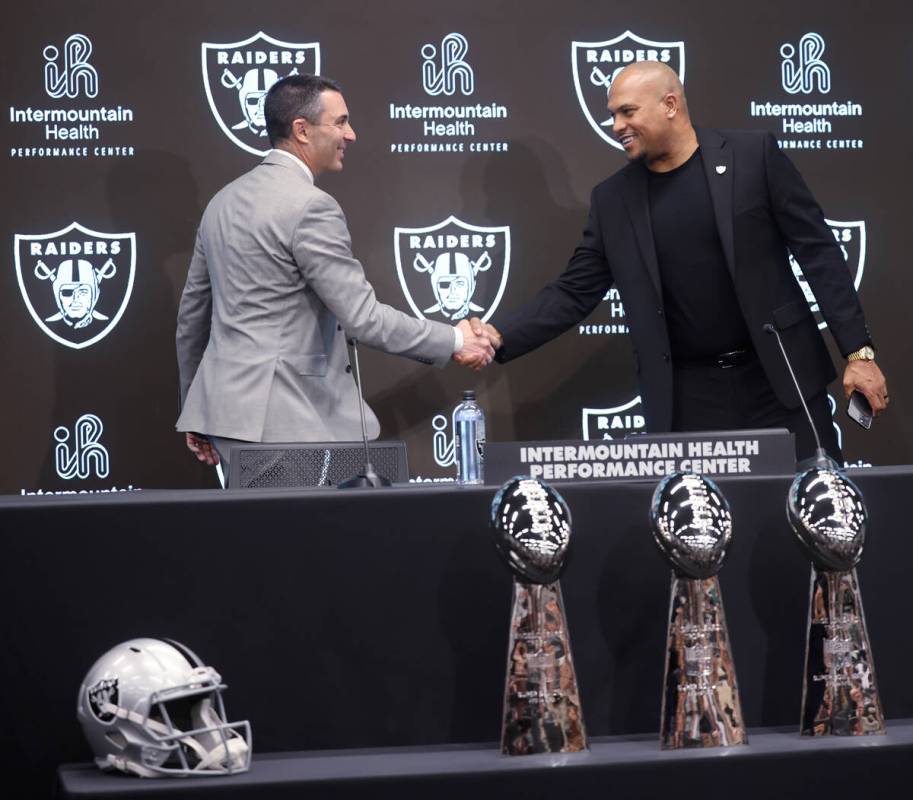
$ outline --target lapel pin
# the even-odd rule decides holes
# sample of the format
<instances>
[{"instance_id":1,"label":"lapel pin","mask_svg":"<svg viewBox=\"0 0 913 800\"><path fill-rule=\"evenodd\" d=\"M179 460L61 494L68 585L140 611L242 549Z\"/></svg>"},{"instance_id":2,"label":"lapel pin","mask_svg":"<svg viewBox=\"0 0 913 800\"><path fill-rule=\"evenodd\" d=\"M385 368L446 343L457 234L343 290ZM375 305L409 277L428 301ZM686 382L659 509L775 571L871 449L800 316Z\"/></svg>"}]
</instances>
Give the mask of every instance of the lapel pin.
<instances>
[{"instance_id":1,"label":"lapel pin","mask_svg":"<svg viewBox=\"0 0 913 800\"><path fill-rule=\"evenodd\" d=\"M715 168L717 174L721 175L725 173L727 168L725 165L717 165Z\"/></svg>"}]
</instances>

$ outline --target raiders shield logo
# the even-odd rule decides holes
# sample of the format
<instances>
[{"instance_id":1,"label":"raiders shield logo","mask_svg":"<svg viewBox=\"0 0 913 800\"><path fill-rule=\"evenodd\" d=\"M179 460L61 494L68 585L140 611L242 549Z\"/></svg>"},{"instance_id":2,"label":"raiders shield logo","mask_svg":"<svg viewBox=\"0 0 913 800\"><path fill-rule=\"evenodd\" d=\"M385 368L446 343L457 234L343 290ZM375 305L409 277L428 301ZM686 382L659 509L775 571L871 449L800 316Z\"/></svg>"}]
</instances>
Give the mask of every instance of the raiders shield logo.
<instances>
[{"instance_id":1,"label":"raiders shield logo","mask_svg":"<svg viewBox=\"0 0 913 800\"><path fill-rule=\"evenodd\" d=\"M115 719L116 715L106 710L107 704L118 705L119 701L118 678L102 679L92 686L86 689L89 707L93 715L102 723L109 724Z\"/></svg>"},{"instance_id":2,"label":"raiders shield logo","mask_svg":"<svg viewBox=\"0 0 913 800\"><path fill-rule=\"evenodd\" d=\"M641 397L638 395L627 403L616 407L596 409L592 408L582 408L582 435L584 440L609 440L617 438L621 438L630 433L643 433L645 426L645 422L642 412Z\"/></svg>"},{"instance_id":3,"label":"raiders shield logo","mask_svg":"<svg viewBox=\"0 0 913 800\"><path fill-rule=\"evenodd\" d=\"M68 347L79 349L89 347L104 338L118 323L125 310L133 288L136 254L134 233L101 233L74 222L63 229L49 234L16 234L14 246L17 279L24 302L36 324L52 339Z\"/></svg>"},{"instance_id":4,"label":"raiders shield logo","mask_svg":"<svg viewBox=\"0 0 913 800\"><path fill-rule=\"evenodd\" d=\"M394 228L395 260L400 283L409 306L417 317L453 322L472 316L479 316L485 322L492 316L502 299L507 283L510 259L510 227L487 227L471 225L451 216L441 222L425 228Z\"/></svg>"},{"instance_id":5,"label":"raiders shield logo","mask_svg":"<svg viewBox=\"0 0 913 800\"><path fill-rule=\"evenodd\" d=\"M864 269L866 248L866 229L864 221L841 222L826 219L843 254L857 291L861 284ZM790 253L790 261L793 271L818 322L819 329L827 328L827 324L823 319L817 301L809 284L802 273L801 266Z\"/></svg>"},{"instance_id":6,"label":"raiders shield logo","mask_svg":"<svg viewBox=\"0 0 913 800\"><path fill-rule=\"evenodd\" d=\"M201 49L203 83L212 113L226 136L237 145L251 154L263 156L270 150L264 115L264 102L267 91L278 79L295 74L320 74L320 43L290 43L274 39L261 31L246 40L223 44L203 42Z\"/></svg>"},{"instance_id":7,"label":"raiders shield logo","mask_svg":"<svg viewBox=\"0 0 913 800\"><path fill-rule=\"evenodd\" d=\"M595 132L608 143L619 149L624 149L612 136L613 119L607 110L607 95L612 81L617 73L627 65L639 61L657 61L665 64L675 71L683 82L685 74L685 57L684 42L661 42L644 39L628 30L619 36L602 42L572 42L572 52L571 56L573 75L577 96L584 115Z\"/></svg>"}]
</instances>

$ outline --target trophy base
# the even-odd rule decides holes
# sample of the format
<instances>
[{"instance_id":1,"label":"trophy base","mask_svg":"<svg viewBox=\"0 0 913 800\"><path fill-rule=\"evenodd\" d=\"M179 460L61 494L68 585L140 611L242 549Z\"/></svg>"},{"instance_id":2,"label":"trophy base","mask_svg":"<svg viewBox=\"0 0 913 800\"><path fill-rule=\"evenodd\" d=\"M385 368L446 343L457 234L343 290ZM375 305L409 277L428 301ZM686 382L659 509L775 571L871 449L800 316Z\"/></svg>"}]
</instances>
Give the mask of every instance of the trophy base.
<instances>
[{"instance_id":1,"label":"trophy base","mask_svg":"<svg viewBox=\"0 0 913 800\"><path fill-rule=\"evenodd\" d=\"M836 735L847 736L885 734L884 716L875 676L874 664L867 631L856 570L846 571L820 571L812 565L811 573L808 630L801 724L801 734L805 736Z\"/></svg>"},{"instance_id":2,"label":"trophy base","mask_svg":"<svg viewBox=\"0 0 913 800\"><path fill-rule=\"evenodd\" d=\"M513 596L502 730L501 751L509 756L542 753L566 753L586 750L588 746L561 591L559 582L544 585L523 583L515 578Z\"/></svg>"},{"instance_id":3,"label":"trophy base","mask_svg":"<svg viewBox=\"0 0 913 800\"><path fill-rule=\"evenodd\" d=\"M672 579L660 739L662 749L726 746L746 744L748 739L743 717L718 580L715 576L704 580L684 578L673 575Z\"/></svg>"}]
</instances>

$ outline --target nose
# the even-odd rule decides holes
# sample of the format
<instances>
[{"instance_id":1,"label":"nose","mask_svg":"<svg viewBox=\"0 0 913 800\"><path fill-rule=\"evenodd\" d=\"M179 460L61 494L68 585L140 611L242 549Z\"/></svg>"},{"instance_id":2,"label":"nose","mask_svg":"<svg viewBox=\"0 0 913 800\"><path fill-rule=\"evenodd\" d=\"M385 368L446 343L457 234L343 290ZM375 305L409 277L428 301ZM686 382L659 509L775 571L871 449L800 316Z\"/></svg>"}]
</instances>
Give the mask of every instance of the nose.
<instances>
[{"instance_id":1,"label":"nose","mask_svg":"<svg viewBox=\"0 0 913 800\"><path fill-rule=\"evenodd\" d=\"M346 126L344 133L344 139L349 142L353 142L357 139L354 129L347 121Z\"/></svg>"},{"instance_id":2,"label":"nose","mask_svg":"<svg viewBox=\"0 0 913 800\"><path fill-rule=\"evenodd\" d=\"M624 121L620 119L617 115L612 115L612 131L616 136L620 136L626 125Z\"/></svg>"}]
</instances>

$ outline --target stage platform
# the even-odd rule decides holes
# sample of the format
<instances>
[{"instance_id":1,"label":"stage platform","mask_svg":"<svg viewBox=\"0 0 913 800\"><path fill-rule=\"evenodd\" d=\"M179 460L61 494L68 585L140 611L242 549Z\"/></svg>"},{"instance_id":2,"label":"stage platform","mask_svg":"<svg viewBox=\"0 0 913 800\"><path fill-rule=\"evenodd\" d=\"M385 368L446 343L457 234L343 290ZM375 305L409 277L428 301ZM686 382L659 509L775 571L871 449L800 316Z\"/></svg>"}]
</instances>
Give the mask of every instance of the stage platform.
<instances>
[{"instance_id":1,"label":"stage platform","mask_svg":"<svg viewBox=\"0 0 913 800\"><path fill-rule=\"evenodd\" d=\"M747 746L660 752L657 736L600 737L593 741L588 753L507 757L500 754L496 744L341 751L269 753L256 756L250 773L226 778L154 780L104 774L90 764L66 765L58 771L62 797L89 800L118 800L122 798L229 797L241 800L396 798L400 800L445 800L471 797L562 798L607 796L629 800L668 797L699 800L719 796L749 800L821 797L885 797L908 782L909 760L913 754L913 719L889 722L887 735L852 738L801 738L795 730L752 729Z\"/></svg>"}]
</instances>

